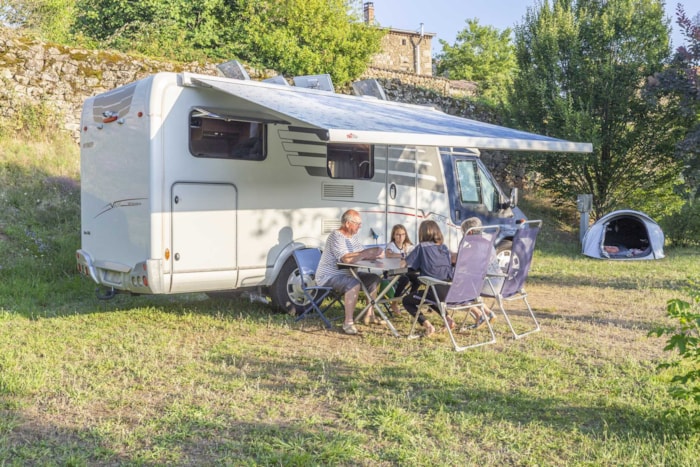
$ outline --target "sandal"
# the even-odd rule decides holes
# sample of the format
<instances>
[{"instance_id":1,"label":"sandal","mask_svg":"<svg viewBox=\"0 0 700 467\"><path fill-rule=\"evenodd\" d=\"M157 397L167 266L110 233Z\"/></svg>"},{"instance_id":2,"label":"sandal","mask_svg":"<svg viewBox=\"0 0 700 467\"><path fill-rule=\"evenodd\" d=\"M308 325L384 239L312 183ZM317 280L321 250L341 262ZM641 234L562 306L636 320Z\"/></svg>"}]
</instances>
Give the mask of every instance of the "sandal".
<instances>
[{"instance_id":1,"label":"sandal","mask_svg":"<svg viewBox=\"0 0 700 467\"><path fill-rule=\"evenodd\" d=\"M350 335L354 335L358 334L358 330L355 328L354 323L351 323L347 324L343 324L342 328L344 333Z\"/></svg>"},{"instance_id":2,"label":"sandal","mask_svg":"<svg viewBox=\"0 0 700 467\"><path fill-rule=\"evenodd\" d=\"M473 319L475 323L478 322L481 315L481 314L473 309L469 311L469 314Z\"/></svg>"},{"instance_id":3,"label":"sandal","mask_svg":"<svg viewBox=\"0 0 700 467\"><path fill-rule=\"evenodd\" d=\"M485 316L481 315L475 324L473 324L467 327L467 329L476 329L480 327L487 322L486 321Z\"/></svg>"},{"instance_id":4,"label":"sandal","mask_svg":"<svg viewBox=\"0 0 700 467\"><path fill-rule=\"evenodd\" d=\"M422 325L426 328L425 329L423 337L428 337L435 333L435 329L433 325L431 323L427 322L426 322Z\"/></svg>"},{"instance_id":5,"label":"sandal","mask_svg":"<svg viewBox=\"0 0 700 467\"><path fill-rule=\"evenodd\" d=\"M385 323L386 322L382 319L375 316L373 316L370 320L370 324L377 325L384 325Z\"/></svg>"},{"instance_id":6,"label":"sandal","mask_svg":"<svg viewBox=\"0 0 700 467\"><path fill-rule=\"evenodd\" d=\"M489 324L494 322L496 318L496 314L492 311L490 311L488 315Z\"/></svg>"},{"instance_id":7,"label":"sandal","mask_svg":"<svg viewBox=\"0 0 700 467\"><path fill-rule=\"evenodd\" d=\"M451 317L447 316L446 315L446 320L449 328L450 330L454 330L456 325L454 320Z\"/></svg>"},{"instance_id":8,"label":"sandal","mask_svg":"<svg viewBox=\"0 0 700 467\"><path fill-rule=\"evenodd\" d=\"M376 317L375 315L369 316L370 315L365 315L363 319L363 323L366 325L374 324L375 325L381 325L385 324L385 321L381 319Z\"/></svg>"}]
</instances>

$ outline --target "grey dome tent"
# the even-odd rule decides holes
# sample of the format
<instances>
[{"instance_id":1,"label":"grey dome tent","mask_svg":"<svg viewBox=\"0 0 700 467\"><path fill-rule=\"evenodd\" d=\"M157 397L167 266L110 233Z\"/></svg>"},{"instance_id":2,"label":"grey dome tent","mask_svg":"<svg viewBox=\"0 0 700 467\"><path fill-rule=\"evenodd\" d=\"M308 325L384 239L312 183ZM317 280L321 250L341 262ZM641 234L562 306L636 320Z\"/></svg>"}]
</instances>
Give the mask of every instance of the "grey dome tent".
<instances>
[{"instance_id":1,"label":"grey dome tent","mask_svg":"<svg viewBox=\"0 0 700 467\"><path fill-rule=\"evenodd\" d=\"M597 221L587 230L582 242L582 254L594 258L630 260L647 260L664 258L663 248L664 244L664 235L659 225L647 215L639 211L629 210L618 210L605 215Z\"/></svg>"}]
</instances>

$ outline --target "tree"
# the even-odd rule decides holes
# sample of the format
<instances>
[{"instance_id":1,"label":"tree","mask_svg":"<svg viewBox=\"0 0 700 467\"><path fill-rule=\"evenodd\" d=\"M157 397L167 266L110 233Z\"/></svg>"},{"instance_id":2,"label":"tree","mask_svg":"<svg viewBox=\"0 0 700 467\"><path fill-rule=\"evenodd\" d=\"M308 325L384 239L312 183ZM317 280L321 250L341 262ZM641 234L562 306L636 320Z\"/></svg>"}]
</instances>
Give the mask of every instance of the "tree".
<instances>
[{"instance_id":1,"label":"tree","mask_svg":"<svg viewBox=\"0 0 700 467\"><path fill-rule=\"evenodd\" d=\"M44 40L59 42L68 41L71 36L71 27L74 14L75 0L0 0L0 19L2 23L16 27L22 27L33 31L36 35Z\"/></svg>"},{"instance_id":2,"label":"tree","mask_svg":"<svg viewBox=\"0 0 700 467\"><path fill-rule=\"evenodd\" d=\"M442 53L436 56L438 74L447 76L451 79L461 79L477 82L481 95L488 100L497 101L505 100L507 90L511 85L517 66L515 58L514 47L511 41L511 29L507 28L501 32L490 26L483 26L479 25L478 19L468 19L466 28L458 33L454 45L450 46L447 41L440 40L442 47Z\"/></svg>"},{"instance_id":3,"label":"tree","mask_svg":"<svg viewBox=\"0 0 700 467\"><path fill-rule=\"evenodd\" d=\"M274 69L283 74L294 75L330 73L335 83L346 83L358 76L365 70L373 54L379 52L381 37L385 34L380 29L368 26L358 20L350 3L344 0L281 0L275 1L239 0L237 11L237 37L243 45L242 58L256 65Z\"/></svg>"},{"instance_id":4,"label":"tree","mask_svg":"<svg viewBox=\"0 0 700 467\"><path fill-rule=\"evenodd\" d=\"M199 58L238 59L257 67L273 69L283 74L294 75L330 73L336 83L344 84L363 73L373 54L380 50L380 42L383 32L359 21L352 2L343 0L206 0L195 2L184 0L77 0L79 13L75 23L75 33L94 41L95 45L182 60Z\"/></svg>"},{"instance_id":5,"label":"tree","mask_svg":"<svg viewBox=\"0 0 700 467\"><path fill-rule=\"evenodd\" d=\"M234 58L261 68L273 69L282 74L295 75L330 73L335 83L346 84L365 70L373 54L379 51L383 31L359 21L357 0L202 0L194 2L186 0L0 0L0 17L5 23L35 31L44 39L64 43L77 43L97 48L107 48L182 61L202 59L228 60Z\"/></svg>"},{"instance_id":6,"label":"tree","mask_svg":"<svg viewBox=\"0 0 700 467\"><path fill-rule=\"evenodd\" d=\"M687 16L682 5L678 3L676 12L678 24L688 43L677 49L669 67L658 73L648 80L647 95L653 103L669 110L669 118L674 119L685 132L675 150L676 157L681 161L683 168L683 182L686 198L691 205L700 194L700 30L700 12L693 21Z\"/></svg>"},{"instance_id":7,"label":"tree","mask_svg":"<svg viewBox=\"0 0 700 467\"><path fill-rule=\"evenodd\" d=\"M523 24L515 28L516 57L519 68L510 97L512 116L517 126L551 136L594 143L592 155L541 156L534 159L534 168L543 175L543 185L552 191L560 202L573 203L578 193L593 193L593 216L597 217L615 208L624 206L632 191L650 189L677 176L678 168L672 149L680 134L676 123L664 118L664 111L643 98L642 91L648 77L661 70L669 54L669 26L660 0L553 0L551 5L545 0L528 9Z\"/></svg>"},{"instance_id":8,"label":"tree","mask_svg":"<svg viewBox=\"0 0 700 467\"><path fill-rule=\"evenodd\" d=\"M228 0L206 0L195 2L187 0L144 0L136 2L129 0L76 0L78 13L73 28L75 34L97 47L112 48L126 52L137 52L152 56L157 56L184 61L200 58L226 59L236 57L241 48L232 33L237 20Z\"/></svg>"}]
</instances>

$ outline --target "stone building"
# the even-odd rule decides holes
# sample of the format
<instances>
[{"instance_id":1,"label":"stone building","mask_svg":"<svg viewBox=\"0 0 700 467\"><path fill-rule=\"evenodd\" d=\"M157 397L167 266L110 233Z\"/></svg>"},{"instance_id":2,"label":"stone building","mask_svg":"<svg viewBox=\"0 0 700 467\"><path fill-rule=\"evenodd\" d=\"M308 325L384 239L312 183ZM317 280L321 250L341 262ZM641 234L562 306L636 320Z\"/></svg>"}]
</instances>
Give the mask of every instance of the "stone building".
<instances>
[{"instance_id":1,"label":"stone building","mask_svg":"<svg viewBox=\"0 0 700 467\"><path fill-rule=\"evenodd\" d=\"M422 22L419 31L413 31L390 28L383 28L387 33L382 40L381 51L373 56L370 66L387 70L412 73L418 75L432 76L432 39L437 34L424 32ZM364 23L371 25L375 23L373 2L364 2Z\"/></svg>"}]
</instances>

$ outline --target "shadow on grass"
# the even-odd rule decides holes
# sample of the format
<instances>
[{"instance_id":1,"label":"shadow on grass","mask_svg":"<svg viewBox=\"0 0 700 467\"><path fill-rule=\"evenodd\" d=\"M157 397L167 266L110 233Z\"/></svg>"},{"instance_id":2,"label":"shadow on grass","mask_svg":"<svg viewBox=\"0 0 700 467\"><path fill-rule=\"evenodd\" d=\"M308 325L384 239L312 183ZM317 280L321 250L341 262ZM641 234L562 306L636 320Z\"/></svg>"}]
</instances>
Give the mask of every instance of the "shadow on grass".
<instances>
[{"instance_id":1,"label":"shadow on grass","mask_svg":"<svg viewBox=\"0 0 700 467\"><path fill-rule=\"evenodd\" d=\"M686 283L686 279L641 279L634 277L601 277L597 274L593 274L588 276L576 275L558 274L556 275L539 273L533 270L528 277L527 284L542 284L557 287L570 287L574 288L581 287L611 288L629 290L640 290L640 288L667 289L673 290L682 288Z\"/></svg>"},{"instance_id":2,"label":"shadow on grass","mask_svg":"<svg viewBox=\"0 0 700 467\"><path fill-rule=\"evenodd\" d=\"M337 427L325 426L310 430L306 421L271 422L235 420L225 414L215 414L217 422L207 423L197 416L180 416L173 421L151 420L143 423L157 423L159 430L155 435L141 437L137 432L149 429L138 425L126 427L118 435L134 438L123 444L116 442L114 436L104 434L99 427L79 429L49 424L40 420L24 420L14 417L12 423L19 426L10 433L1 433L0 463L7 461L14 465L296 465L321 465L356 464L364 457L362 452L363 436ZM123 424L125 420L113 420L117 424Z\"/></svg>"},{"instance_id":3,"label":"shadow on grass","mask_svg":"<svg viewBox=\"0 0 700 467\"><path fill-rule=\"evenodd\" d=\"M163 463L181 465L211 465L222 463L276 465L318 465L341 464L364 465L368 462L400 462L397 450L427 449L403 445L414 433L395 434L385 431L380 420L396 408L421 418L420 427L410 427L424 433L439 432L446 428L457 430L460 436L470 435L472 430L502 430L504 422L536 436L544 425L563 437L588 438L594 444L613 442L620 445L610 451L621 453L641 447L667 449L671 438L683 439L684 420L660 412L637 410L620 403L590 401L572 402L571 397L542 397L517 389L507 391L485 390L465 374L459 381L435 377L434 373L424 372L405 364L376 368L370 372L358 365L329 361L323 368L304 359L298 362L278 357L245 355L247 378L256 380L260 391L270 397L266 405L249 409L245 420L239 419L235 412L220 408L203 416L195 403L190 410L170 415L170 403L180 407L177 400L161 401L162 406L152 408L157 415L145 420L122 419L117 412L100 414L101 424L118 423L121 440L95 426L75 429L69 419L65 425L47 423L40 418L30 419L13 416L14 429L0 433L3 440L0 458L17 462L73 464L78 460L86 463L159 465ZM311 404L313 412L302 418L284 418L282 405L294 396L303 404ZM311 388L297 377L301 366L312 380L322 371L326 377L321 387ZM220 381L235 377L235 372L210 372L211 380ZM478 419L477 426L463 427L458 413L470 420ZM498 449L504 455L517 448L499 440L503 445ZM218 354L217 359L235 361L239 355ZM409 397L399 399L382 395L409 393ZM327 391L337 395L331 400L317 395ZM360 409L351 404L359 396L364 400ZM434 418L437 413L452 414L446 422L444 417ZM564 442L565 450L576 448Z\"/></svg>"},{"instance_id":4,"label":"shadow on grass","mask_svg":"<svg viewBox=\"0 0 700 467\"><path fill-rule=\"evenodd\" d=\"M92 425L74 430L75 421L52 425L38 415L33 419L17 408L0 413L5 420L13 418L12 429L0 429L0 461L70 464L79 460L87 464L190 465L239 464L286 465L366 465L373 462L405 463L396 451L412 452L403 436L386 432L380 420L395 407L420 418L419 437L445 429L445 419L433 420L436 414L462 414L487 431L503 429L503 423L539 434L543 425L564 437L586 437L595 445L610 441L619 444L606 454L657 445L669 450L669 438L684 438L685 420L657 409L641 410L616 400L612 402L581 390L581 397L540 395L530 388L503 384L499 390L485 390L470 373L485 371L498 362L498 355L457 354L433 348L422 348L404 360L374 364L345 362L324 353L316 355L304 353L305 342L338 347L351 338L325 331L317 319L308 321L316 324L289 354L266 351L262 356L237 345L232 350L219 348L208 355L199 384L220 387L240 378L239 370L245 366L245 380L255 382L256 403L245 410L246 420L233 407L217 406L212 412L205 406L204 411L184 393L174 392L164 399L146 397L143 403L152 404L149 419L122 418L122 409L103 407ZM241 300L210 299L200 293L181 297L145 297L140 305L175 314L236 314L243 309L253 322L270 322L270 307ZM412 364L414 358L449 359L453 356L472 369L457 375L437 376L429 364ZM462 425L463 419L450 415L447 428L466 436L478 428ZM310 410L305 418L288 418L283 414L297 401L296 413ZM120 438L104 432L100 426L119 426ZM104 307L103 312L120 309L126 304L114 302ZM516 448L507 444L498 450L506 453ZM250 403L250 395L241 397L240 405ZM566 452L576 447L564 441ZM280 314L281 323L290 318Z\"/></svg>"},{"instance_id":5,"label":"shadow on grass","mask_svg":"<svg viewBox=\"0 0 700 467\"><path fill-rule=\"evenodd\" d=\"M651 318L647 321L601 317L597 317L586 315L567 315L559 313L545 312L536 312L536 316L541 325L547 320L555 322L559 321L572 322L576 322L599 326L613 326L617 328L629 330L633 331L640 330L647 332L659 325ZM527 317L526 312L509 312L509 315Z\"/></svg>"}]
</instances>

